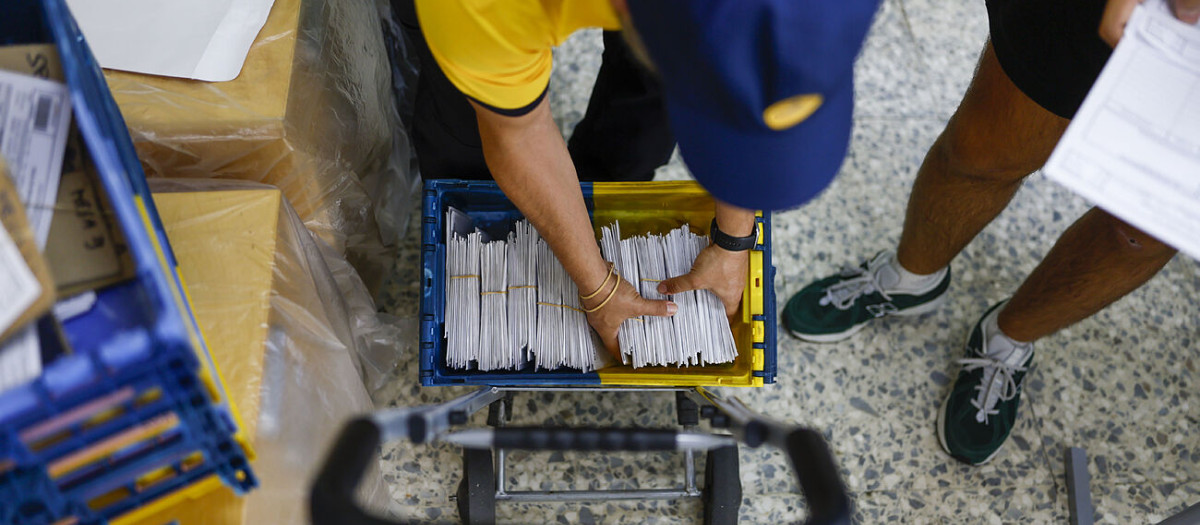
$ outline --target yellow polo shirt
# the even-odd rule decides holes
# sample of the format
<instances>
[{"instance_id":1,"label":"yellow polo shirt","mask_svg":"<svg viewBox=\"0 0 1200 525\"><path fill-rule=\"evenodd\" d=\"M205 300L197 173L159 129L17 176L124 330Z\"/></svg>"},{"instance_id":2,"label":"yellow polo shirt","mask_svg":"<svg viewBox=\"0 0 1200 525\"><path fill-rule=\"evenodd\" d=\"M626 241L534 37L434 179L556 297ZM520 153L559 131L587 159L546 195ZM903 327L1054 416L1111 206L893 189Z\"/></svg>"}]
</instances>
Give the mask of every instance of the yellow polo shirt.
<instances>
[{"instance_id":1,"label":"yellow polo shirt","mask_svg":"<svg viewBox=\"0 0 1200 525\"><path fill-rule=\"evenodd\" d=\"M552 66L552 50L578 29L593 27L620 30L620 21L609 0L415 0L416 10L422 31L432 54L449 80L467 96L503 112L513 111L518 113L538 101L547 88Z\"/></svg>"}]
</instances>

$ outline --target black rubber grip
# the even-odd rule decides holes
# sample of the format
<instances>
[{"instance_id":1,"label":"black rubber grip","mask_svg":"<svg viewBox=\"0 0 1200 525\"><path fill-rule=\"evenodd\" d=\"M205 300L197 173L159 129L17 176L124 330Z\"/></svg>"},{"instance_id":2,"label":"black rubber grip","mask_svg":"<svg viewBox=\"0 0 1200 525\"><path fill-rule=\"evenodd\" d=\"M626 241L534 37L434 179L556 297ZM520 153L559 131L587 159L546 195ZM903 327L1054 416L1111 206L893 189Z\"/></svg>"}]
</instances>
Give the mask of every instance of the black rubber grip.
<instances>
[{"instance_id":1,"label":"black rubber grip","mask_svg":"<svg viewBox=\"0 0 1200 525\"><path fill-rule=\"evenodd\" d=\"M310 517L312 525L396 525L397 522L382 519L371 515L357 506L355 499L355 493L361 477L373 461L378 459L377 451L381 437L380 430L374 422L368 419L357 419L350 422L342 431L316 477L310 492Z\"/></svg>"},{"instance_id":2,"label":"black rubber grip","mask_svg":"<svg viewBox=\"0 0 1200 525\"><path fill-rule=\"evenodd\" d=\"M834 458L823 437L816 431L804 428L799 428L790 432L786 438L786 451L797 475L803 495L809 506L810 513L805 525L849 525L851 521L851 505Z\"/></svg>"},{"instance_id":3,"label":"black rubber grip","mask_svg":"<svg viewBox=\"0 0 1200 525\"><path fill-rule=\"evenodd\" d=\"M676 449L676 431L666 429L577 428L504 427L495 429L494 444L496 448L531 450L623 451L664 451Z\"/></svg>"}]
</instances>

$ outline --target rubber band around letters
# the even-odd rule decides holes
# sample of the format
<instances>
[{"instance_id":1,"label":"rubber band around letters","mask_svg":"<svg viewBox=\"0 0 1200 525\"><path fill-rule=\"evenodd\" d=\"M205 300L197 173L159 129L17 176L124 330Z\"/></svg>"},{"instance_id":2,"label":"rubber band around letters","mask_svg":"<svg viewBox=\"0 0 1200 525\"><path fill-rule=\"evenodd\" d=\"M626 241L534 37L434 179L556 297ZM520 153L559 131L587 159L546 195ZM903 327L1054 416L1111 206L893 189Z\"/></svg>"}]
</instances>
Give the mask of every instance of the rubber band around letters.
<instances>
[{"instance_id":1,"label":"rubber band around letters","mask_svg":"<svg viewBox=\"0 0 1200 525\"><path fill-rule=\"evenodd\" d=\"M582 310L578 308L572 307L567 305L551 303L543 302L537 302L536 304L541 306L545 306L558 307L573 310L582 313L587 313Z\"/></svg>"}]
</instances>

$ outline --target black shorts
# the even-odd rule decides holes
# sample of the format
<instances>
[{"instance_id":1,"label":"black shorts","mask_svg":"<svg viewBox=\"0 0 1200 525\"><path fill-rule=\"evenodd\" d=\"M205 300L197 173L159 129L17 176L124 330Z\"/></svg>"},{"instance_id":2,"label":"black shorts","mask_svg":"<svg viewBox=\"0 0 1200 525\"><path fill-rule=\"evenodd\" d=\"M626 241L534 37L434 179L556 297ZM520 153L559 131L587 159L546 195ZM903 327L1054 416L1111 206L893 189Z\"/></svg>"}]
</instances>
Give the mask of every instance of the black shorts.
<instances>
[{"instance_id":1,"label":"black shorts","mask_svg":"<svg viewBox=\"0 0 1200 525\"><path fill-rule=\"evenodd\" d=\"M1019 89L1042 107L1064 118L1072 119L1111 53L1111 48L1097 35L1106 0L987 0L992 44L1001 67Z\"/></svg>"}]
</instances>

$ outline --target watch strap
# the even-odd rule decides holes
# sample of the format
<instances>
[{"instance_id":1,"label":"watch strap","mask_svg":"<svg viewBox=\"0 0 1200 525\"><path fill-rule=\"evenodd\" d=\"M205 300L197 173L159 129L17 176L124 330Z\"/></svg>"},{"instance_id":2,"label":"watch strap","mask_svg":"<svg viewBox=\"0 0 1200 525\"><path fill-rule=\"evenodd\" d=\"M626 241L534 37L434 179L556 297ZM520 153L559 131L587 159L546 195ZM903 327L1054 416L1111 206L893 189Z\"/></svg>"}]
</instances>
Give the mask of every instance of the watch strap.
<instances>
[{"instance_id":1,"label":"watch strap","mask_svg":"<svg viewBox=\"0 0 1200 525\"><path fill-rule=\"evenodd\" d=\"M754 229L750 235L743 237L737 237L727 234L719 229L715 217L710 224L710 237L713 243L722 248L728 251L744 251L752 249L756 245L758 224L756 223Z\"/></svg>"}]
</instances>

